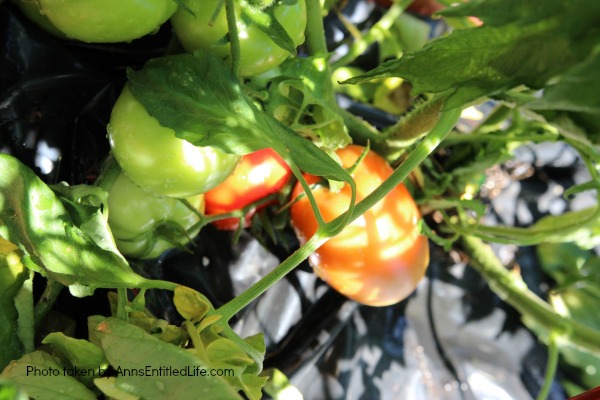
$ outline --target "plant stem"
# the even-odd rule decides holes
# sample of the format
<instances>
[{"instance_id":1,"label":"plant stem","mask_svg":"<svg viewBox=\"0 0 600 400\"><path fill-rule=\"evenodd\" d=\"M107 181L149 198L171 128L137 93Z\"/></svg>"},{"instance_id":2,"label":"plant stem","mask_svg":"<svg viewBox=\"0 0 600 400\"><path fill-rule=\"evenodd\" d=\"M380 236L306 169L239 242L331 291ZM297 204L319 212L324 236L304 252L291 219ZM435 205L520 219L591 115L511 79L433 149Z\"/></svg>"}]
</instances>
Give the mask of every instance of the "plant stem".
<instances>
[{"instance_id":1,"label":"plant stem","mask_svg":"<svg viewBox=\"0 0 600 400\"><path fill-rule=\"evenodd\" d=\"M328 55L328 51L325 40L325 34L322 15L321 14L321 5L319 0L305 0L307 8L307 25L305 31L305 35L306 39L305 44L310 55L315 56L320 56L324 57Z\"/></svg>"},{"instance_id":2,"label":"plant stem","mask_svg":"<svg viewBox=\"0 0 600 400\"><path fill-rule=\"evenodd\" d=\"M128 319L128 313L127 308L128 304L127 289L123 288L118 288L117 291L118 294L117 313L116 317L123 320L127 321Z\"/></svg>"},{"instance_id":3,"label":"plant stem","mask_svg":"<svg viewBox=\"0 0 600 400\"><path fill-rule=\"evenodd\" d=\"M548 359L546 365L546 370L544 379L544 383L537 396L535 400L546 400L550 392L554 379L558 365L559 357L559 351L558 346L557 339L552 332L549 337L548 350Z\"/></svg>"},{"instance_id":4,"label":"plant stem","mask_svg":"<svg viewBox=\"0 0 600 400\"><path fill-rule=\"evenodd\" d=\"M43 293L41 297L38 301L35 306L34 313L34 323L36 327L42 322L45 317L52 307L58 296L61 292L64 287L62 284L54 280L48 279Z\"/></svg>"},{"instance_id":5,"label":"plant stem","mask_svg":"<svg viewBox=\"0 0 600 400\"><path fill-rule=\"evenodd\" d=\"M561 340L569 341L596 353L600 353L600 332L572 320L555 312L550 305L531 292L523 281L504 267L493 252L490 246L484 243L477 237L465 235L462 239L465 249L471 257L470 265L481 274L488 283L492 291L522 314L525 324L537 332L541 331L538 337L549 342L550 335L554 334L559 335Z\"/></svg>"},{"instance_id":6,"label":"plant stem","mask_svg":"<svg viewBox=\"0 0 600 400\"><path fill-rule=\"evenodd\" d=\"M302 246L302 247L292 254L276 268L244 292L216 310L215 313L222 316L224 321L229 321L235 315L291 271L327 240L316 234Z\"/></svg>"},{"instance_id":7,"label":"plant stem","mask_svg":"<svg viewBox=\"0 0 600 400\"><path fill-rule=\"evenodd\" d=\"M321 58L323 61L320 67L321 74L318 76L321 81L322 94L323 98L332 109L336 109L338 106L333 85L331 67L328 61L329 53L326 43L324 27L323 22L323 18L321 14L321 5L319 0L306 0L307 12L307 25L305 31L306 40L305 45L310 56Z\"/></svg>"},{"instance_id":8,"label":"plant stem","mask_svg":"<svg viewBox=\"0 0 600 400\"><path fill-rule=\"evenodd\" d=\"M234 0L225 0L225 6L229 35L229 39L232 63L232 71L236 77L240 77L240 50L239 35L237 27L235 11L234 4Z\"/></svg>"},{"instance_id":9,"label":"plant stem","mask_svg":"<svg viewBox=\"0 0 600 400\"><path fill-rule=\"evenodd\" d=\"M439 122L399 167L377 189L356 205L346 224L350 223L371 208L400 183L433 151L452 129L460 116L460 110L456 109L442 113ZM214 314L220 314L226 322L236 314L291 271L329 239L333 235L328 228L348 218L347 211L324 226L320 227L315 234L301 247L276 268L244 292L216 310Z\"/></svg>"}]
</instances>

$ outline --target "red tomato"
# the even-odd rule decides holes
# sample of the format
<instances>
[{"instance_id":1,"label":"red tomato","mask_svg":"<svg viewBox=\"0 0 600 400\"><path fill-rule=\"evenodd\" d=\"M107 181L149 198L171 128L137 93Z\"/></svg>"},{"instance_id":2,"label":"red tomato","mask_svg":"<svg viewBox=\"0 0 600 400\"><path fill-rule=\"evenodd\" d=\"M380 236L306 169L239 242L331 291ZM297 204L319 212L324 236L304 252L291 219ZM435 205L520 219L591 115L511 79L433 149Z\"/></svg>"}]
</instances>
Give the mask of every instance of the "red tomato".
<instances>
[{"instance_id":1,"label":"red tomato","mask_svg":"<svg viewBox=\"0 0 600 400\"><path fill-rule=\"evenodd\" d=\"M241 209L246 206L280 190L288 181L291 175L291 170L281 157L272 149L266 148L244 156L234 172L225 181L215 188L205 193L206 214L209 215L225 213ZM214 222L219 229L228 230L236 230L240 221L236 218L228 218ZM245 227L249 226L253 212L249 212L245 217Z\"/></svg>"},{"instance_id":2,"label":"red tomato","mask_svg":"<svg viewBox=\"0 0 600 400\"><path fill-rule=\"evenodd\" d=\"M440 10L444 8L444 6L438 2L434 0L415 0L408 6L407 10L421 15L429 16Z\"/></svg>"},{"instance_id":3,"label":"red tomato","mask_svg":"<svg viewBox=\"0 0 600 400\"><path fill-rule=\"evenodd\" d=\"M444 8L444 6L438 2L434 0L415 0L407 7L407 11L419 14L428 16ZM393 4L393 0L370 0L383 7L389 7Z\"/></svg>"},{"instance_id":4,"label":"red tomato","mask_svg":"<svg viewBox=\"0 0 600 400\"><path fill-rule=\"evenodd\" d=\"M317 275L339 292L360 303L373 306L384 306L394 304L404 299L412 293L424 275L429 261L429 247L427 238L420 234L418 226L420 212L406 187L402 184L393 189L386 197L319 248L309 259ZM363 199L394 172L382 157L370 151L355 170L353 176L357 186L357 202ZM324 185L312 190L325 221L330 221L346 211L350 203L351 189L346 184L340 192L334 192ZM307 196L303 196L291 206L291 220L299 239L303 243L316 232L318 225ZM351 167L365 149L360 146L352 145L337 151L344 168ZM294 199L303 192L302 187L297 183L292 194ZM319 178L307 174L306 179L309 184L318 182Z\"/></svg>"}]
</instances>

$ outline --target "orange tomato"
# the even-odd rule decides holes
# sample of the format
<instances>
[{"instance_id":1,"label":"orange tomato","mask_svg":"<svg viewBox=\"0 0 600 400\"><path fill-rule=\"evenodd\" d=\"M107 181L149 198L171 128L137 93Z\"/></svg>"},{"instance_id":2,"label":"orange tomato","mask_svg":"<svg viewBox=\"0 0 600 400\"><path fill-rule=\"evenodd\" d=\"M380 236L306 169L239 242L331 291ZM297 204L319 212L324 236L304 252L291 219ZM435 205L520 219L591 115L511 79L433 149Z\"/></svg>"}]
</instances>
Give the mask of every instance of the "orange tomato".
<instances>
[{"instance_id":1,"label":"orange tomato","mask_svg":"<svg viewBox=\"0 0 600 400\"><path fill-rule=\"evenodd\" d=\"M429 262L429 247L427 238L420 234L418 225L420 213L412 197L404 185L400 184L374 206L343 229L341 233L328 241L308 258L318 276L339 292L360 303L372 306L384 306L397 303L410 295L424 275ZM363 199L394 172L382 157L370 151L352 174L357 186L357 202ZM347 184L337 193L324 186L314 188L313 193L325 221L330 221L346 211L350 203L351 189ZM304 243L316 232L318 225L307 196L303 196L291 206L292 224L300 241ZM365 149L361 146L351 145L336 152L345 168L351 167ZM305 191L298 183L294 189L292 196L296 198ZM305 175L307 182L313 184L319 182L319 177Z\"/></svg>"}]
</instances>

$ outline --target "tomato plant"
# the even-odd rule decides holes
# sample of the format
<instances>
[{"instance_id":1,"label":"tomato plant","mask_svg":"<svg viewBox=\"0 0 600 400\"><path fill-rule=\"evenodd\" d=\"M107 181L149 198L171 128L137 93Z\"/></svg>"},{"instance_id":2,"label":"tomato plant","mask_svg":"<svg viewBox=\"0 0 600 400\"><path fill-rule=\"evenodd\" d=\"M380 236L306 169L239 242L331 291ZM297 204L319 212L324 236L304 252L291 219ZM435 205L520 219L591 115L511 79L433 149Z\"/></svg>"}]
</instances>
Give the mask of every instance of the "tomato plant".
<instances>
[{"instance_id":1,"label":"tomato plant","mask_svg":"<svg viewBox=\"0 0 600 400\"><path fill-rule=\"evenodd\" d=\"M130 0L94 0L90 1L68 0L18 0L20 5L33 20L50 31L54 31L48 24L69 38L95 43L130 41L154 32L165 22L170 18L177 8L176 3L171 0L148 1Z\"/></svg>"},{"instance_id":2,"label":"tomato plant","mask_svg":"<svg viewBox=\"0 0 600 400\"><path fill-rule=\"evenodd\" d=\"M291 170L279 155L270 148L266 148L244 156L232 175L215 188L205 193L206 211L207 215L219 214L239 210L268 196L279 192L291 177ZM239 218L228 218L213 222L218 228L226 230L235 230L239 225ZM244 227L249 226L254 210L247 213L244 218ZM261 203L258 209L267 205Z\"/></svg>"},{"instance_id":3,"label":"tomato plant","mask_svg":"<svg viewBox=\"0 0 600 400\"><path fill-rule=\"evenodd\" d=\"M200 228L195 226L200 222L200 215L204 210L204 195L191 196L184 199L180 199L165 197L159 197L145 191L130 180L123 172L100 178L98 185L107 190L109 213L108 222L117 246L120 252L127 257L143 259L149 259L158 257L166 250L174 248L181 248L189 243L199 232Z\"/></svg>"},{"instance_id":4,"label":"tomato plant","mask_svg":"<svg viewBox=\"0 0 600 400\"><path fill-rule=\"evenodd\" d=\"M372 208L348 226L339 234L320 247L309 259L318 276L339 292L361 303L374 306L383 306L397 303L411 294L423 276L429 262L429 248L427 238L420 234L418 224L420 217L419 211L406 186L399 184ZM353 172L353 177L357 184L357 200L362 200L391 175L392 170L385 160L370 150ZM297 184L291 197L297 199L291 208L292 223L303 243L317 231L318 225L306 196L297 198L304 190ZM313 192L325 221L331 221L349 208L350 190L346 185L338 193L320 184ZM345 168L351 168L365 149L361 146L351 145L336 152ZM319 177L307 176L307 183L319 185Z\"/></svg>"},{"instance_id":5,"label":"tomato plant","mask_svg":"<svg viewBox=\"0 0 600 400\"><path fill-rule=\"evenodd\" d=\"M542 400L558 387L560 399L600 385L600 279L599 139L600 1L547 0L542 8L537 0L418 1L402 0L178 0L151 4L157 15L137 2L54 0L0 2L0 42L5 52L0 65L0 171L0 285L5 293L0 299L0 397L51 399L67 392L74 398L260 399L264 392L278 399L278 390L292 393L288 379L263 365L310 372L293 378L312 397L409 397L397 392L397 377L418 375L429 348L439 360L425 390L440 384L449 397L536 397ZM259 214L268 240L249 229L238 242L208 226L189 247L199 228L228 214L246 225L252 212L273 199L285 201L284 212ZM176 6L170 29L136 44L94 45L49 37L23 17L17 7L55 33L85 41L128 40L158 28ZM168 372L226 368L234 372L225 376L164 376ZM528 191L533 180L549 188L539 203L530 192L513 197L515 185ZM513 343L529 357L489 357L491 348L510 355ZM99 165L112 156L124 171L110 174ZM122 372L146 367L162 372L159 378ZM215 214L202 215L202 198L214 196ZM559 146L560 160L547 161L545 145ZM286 183L289 167L298 181L290 197ZM332 290L301 266L306 259ZM115 104L112 90L128 78L128 83ZM250 187L257 168L270 177ZM539 361L548 360L543 384L539 379ZM272 148L286 163L263 156ZM428 285L416 285L429 267ZM79 297L95 296L82 310ZM471 324L485 321L484 335ZM89 310L90 303L106 305L101 311ZM425 352L403 351L413 343ZM245 166L256 156L261 167ZM411 193L401 184L411 176ZM32 367L47 373L27 375Z\"/></svg>"},{"instance_id":6,"label":"tomato plant","mask_svg":"<svg viewBox=\"0 0 600 400\"><path fill-rule=\"evenodd\" d=\"M157 120L148 114L144 108L134 97L126 86L114 106L108 128L109 137L113 155L127 176L139 186L158 195L177 197L186 197L206 192L219 184L232 173L239 161L239 156L225 153L213 147L197 147L186 141L176 137L173 130L161 126Z\"/></svg>"},{"instance_id":7,"label":"tomato plant","mask_svg":"<svg viewBox=\"0 0 600 400\"><path fill-rule=\"evenodd\" d=\"M181 6L171 19L174 32L186 50L192 52L200 47L210 51L225 59L230 57L230 46L224 39L228 32L228 26L224 6L215 20L211 22L212 15L217 8L219 0L194 1L184 0L183 3L193 14ZM241 17L238 21L238 33L240 45L240 60L241 74L245 76L257 75L275 67L290 56L290 52L279 45L256 23ZM286 2L278 2L266 8L285 31L295 46L300 45L304 40L304 30L306 26L306 9L305 0L296 0L290 4ZM236 13L240 18L243 10L253 10L246 2L235 1Z\"/></svg>"}]
</instances>

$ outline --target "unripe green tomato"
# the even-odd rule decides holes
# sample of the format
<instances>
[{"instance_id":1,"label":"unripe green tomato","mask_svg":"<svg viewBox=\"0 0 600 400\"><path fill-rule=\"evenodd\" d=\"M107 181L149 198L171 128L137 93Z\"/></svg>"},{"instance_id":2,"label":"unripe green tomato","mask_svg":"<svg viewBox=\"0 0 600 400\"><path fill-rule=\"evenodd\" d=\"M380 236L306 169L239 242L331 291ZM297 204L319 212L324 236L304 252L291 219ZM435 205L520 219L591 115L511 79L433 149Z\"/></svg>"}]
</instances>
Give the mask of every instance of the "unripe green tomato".
<instances>
[{"instance_id":1,"label":"unripe green tomato","mask_svg":"<svg viewBox=\"0 0 600 400\"><path fill-rule=\"evenodd\" d=\"M199 216L187 207L182 200L168 197L159 197L146 192L136 185L121 172L113 181L99 184L108 192L108 207L109 213L108 222L118 249L124 255L131 258L146 259L156 258L169 249L186 245L191 239L197 235L200 229L189 230L200 221ZM204 195L197 195L186 198L190 205L201 213L204 211Z\"/></svg>"},{"instance_id":2,"label":"unripe green tomato","mask_svg":"<svg viewBox=\"0 0 600 400\"><path fill-rule=\"evenodd\" d=\"M239 162L241 156L225 153L214 147L199 147L177 137L172 129L161 126L156 118L150 116L141 103L135 99L127 85L115 103L107 129L113 155L127 176L139 186L157 195L181 198L203 193L215 187L223 181L232 173Z\"/></svg>"},{"instance_id":3,"label":"unripe green tomato","mask_svg":"<svg viewBox=\"0 0 600 400\"><path fill-rule=\"evenodd\" d=\"M230 58L230 48L229 43L219 44L228 33L228 28L224 6L213 24L208 24L220 0L204 0L200 1L188 0L181 1L194 12L195 16L190 13L181 6L171 19L174 32L187 52L193 52L200 48L213 52L223 59ZM276 67L288 57L290 53L277 45L262 31L255 25L246 25L240 17L240 4L236 0L235 7L238 25L240 48L240 67L242 76L255 76ZM305 0L298 0L294 5L286 5L280 1L273 4L275 16L297 46L304 42L304 34L307 18Z\"/></svg>"},{"instance_id":4,"label":"unripe green tomato","mask_svg":"<svg viewBox=\"0 0 600 400\"><path fill-rule=\"evenodd\" d=\"M41 13L45 15L53 26L70 38L86 42L103 43L130 41L154 32L165 22L170 18L177 8L177 4L172 0L37 0ZM22 3L29 0L21 0Z\"/></svg>"}]
</instances>

